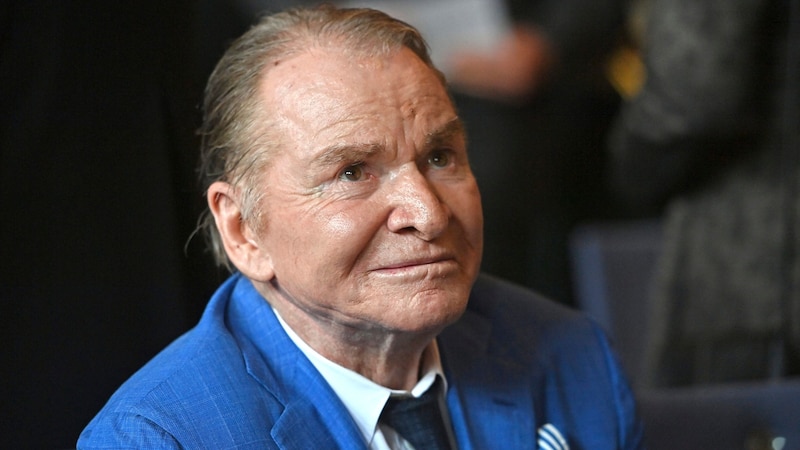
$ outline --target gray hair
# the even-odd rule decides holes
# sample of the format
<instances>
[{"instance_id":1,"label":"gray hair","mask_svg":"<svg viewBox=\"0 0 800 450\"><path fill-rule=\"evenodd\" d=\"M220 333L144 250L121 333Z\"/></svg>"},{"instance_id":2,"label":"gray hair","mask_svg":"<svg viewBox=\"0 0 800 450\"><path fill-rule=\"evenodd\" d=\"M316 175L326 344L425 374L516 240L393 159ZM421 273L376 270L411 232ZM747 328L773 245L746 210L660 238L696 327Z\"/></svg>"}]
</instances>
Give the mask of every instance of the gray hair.
<instances>
[{"instance_id":1,"label":"gray hair","mask_svg":"<svg viewBox=\"0 0 800 450\"><path fill-rule=\"evenodd\" d=\"M444 77L432 64L426 43L416 29L379 11L368 9L340 9L330 5L323 5L312 9L298 8L265 17L232 44L215 67L205 89L203 122L201 128L201 154L199 172L202 188L205 193L214 181L226 181L241 191L242 221L251 220L263 194L257 188L258 176L267 166L273 154L278 150L280 139L271 129L273 122L271 112L261 104L258 93L258 86L269 70L280 62L313 46L321 47L332 46L365 56L388 54L403 47L410 49L444 81ZM209 248L218 264L231 268L213 217L207 209L200 218L197 229L205 234Z\"/></svg>"}]
</instances>

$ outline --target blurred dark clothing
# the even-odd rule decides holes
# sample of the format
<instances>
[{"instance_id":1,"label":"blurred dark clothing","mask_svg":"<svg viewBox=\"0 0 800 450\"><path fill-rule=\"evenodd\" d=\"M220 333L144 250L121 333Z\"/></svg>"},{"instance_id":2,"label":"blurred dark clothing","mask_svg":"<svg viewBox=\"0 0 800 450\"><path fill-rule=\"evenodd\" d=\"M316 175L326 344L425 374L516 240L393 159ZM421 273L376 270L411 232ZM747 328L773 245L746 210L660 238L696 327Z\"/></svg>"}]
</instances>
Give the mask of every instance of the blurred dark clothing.
<instances>
[{"instance_id":1,"label":"blurred dark clothing","mask_svg":"<svg viewBox=\"0 0 800 450\"><path fill-rule=\"evenodd\" d=\"M604 169L606 165L605 140L610 122L617 113L620 99L606 79L604 71L607 57L621 37L625 18L626 2L619 0L540 0L508 2L514 23L535 27L554 44L558 61L555 70L531 97L514 105L455 93L455 101L468 130L471 163L482 193L485 221L485 247L482 269L525 285L563 303L574 304L568 252L568 236L577 223L614 217L615 211L605 190Z\"/></svg>"},{"instance_id":2,"label":"blurred dark clothing","mask_svg":"<svg viewBox=\"0 0 800 450\"><path fill-rule=\"evenodd\" d=\"M95 1L70 2L25 0L5 2L0 7L0 172L0 208L6 213L0 231L4 263L0 276L0 317L2 332L2 428L0 448L72 448L81 429L120 384L161 348L196 322L209 294L222 278L215 278L197 239L184 251L203 200L193 179L197 147L195 135L201 89L192 79L190 57L190 1L117 2Z\"/></svg>"},{"instance_id":3,"label":"blurred dark clothing","mask_svg":"<svg viewBox=\"0 0 800 450\"><path fill-rule=\"evenodd\" d=\"M651 0L644 56L648 79L639 95L625 106L611 141L615 187L632 207L657 211L666 206L666 240L656 288L653 333L648 357L650 373L646 384L677 385L763 378L797 372L797 353L800 348L800 268L798 261L800 213L800 142L798 42L788 45L789 23L800 24L796 10L790 14L789 1L747 0Z\"/></svg>"}]
</instances>

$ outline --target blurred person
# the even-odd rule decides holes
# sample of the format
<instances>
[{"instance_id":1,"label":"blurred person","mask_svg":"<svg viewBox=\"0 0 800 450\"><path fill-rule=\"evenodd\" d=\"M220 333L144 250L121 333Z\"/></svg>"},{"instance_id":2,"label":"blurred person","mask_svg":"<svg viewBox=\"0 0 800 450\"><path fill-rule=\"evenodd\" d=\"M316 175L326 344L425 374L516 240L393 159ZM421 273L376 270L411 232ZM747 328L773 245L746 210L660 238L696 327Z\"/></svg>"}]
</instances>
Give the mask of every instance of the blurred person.
<instances>
[{"instance_id":1,"label":"blurred person","mask_svg":"<svg viewBox=\"0 0 800 450\"><path fill-rule=\"evenodd\" d=\"M560 1L504 1L511 27L492 49L479 51L464 49L450 59L450 80L455 102L464 121L470 128L470 157L484 200L486 243L483 268L487 272L500 274L567 304L574 304L567 239L576 224L616 217L617 213L605 190L604 169L606 162L605 143L608 126L616 114L620 99L605 75L606 61L621 38L627 2L620 0L586 1L580 0Z\"/></svg>"},{"instance_id":2,"label":"blurred person","mask_svg":"<svg viewBox=\"0 0 800 450\"><path fill-rule=\"evenodd\" d=\"M446 91L444 77L431 63L424 41L414 29L375 10L323 8L297 9L268 16L237 40L221 59L209 81L204 106L202 173L209 210L203 223L217 261L236 270L214 295L198 325L152 360L120 388L81 434L78 448L410 448L549 448L640 449L641 429L629 389L601 330L581 315L504 281L479 274L483 235L480 194L468 162L465 130ZM434 407L423 423L439 424L437 445L416 442L415 427L405 429L390 405L414 403L415 399Z\"/></svg>"},{"instance_id":3,"label":"blurred person","mask_svg":"<svg viewBox=\"0 0 800 450\"><path fill-rule=\"evenodd\" d=\"M665 210L665 241L653 299L652 334L648 348L646 385L680 385L773 378L800 374L800 266L798 262L799 191L798 88L800 81L797 1L737 0L649 0L643 46L646 78L642 91L624 106L610 141L614 188L632 209L656 215Z\"/></svg>"}]
</instances>

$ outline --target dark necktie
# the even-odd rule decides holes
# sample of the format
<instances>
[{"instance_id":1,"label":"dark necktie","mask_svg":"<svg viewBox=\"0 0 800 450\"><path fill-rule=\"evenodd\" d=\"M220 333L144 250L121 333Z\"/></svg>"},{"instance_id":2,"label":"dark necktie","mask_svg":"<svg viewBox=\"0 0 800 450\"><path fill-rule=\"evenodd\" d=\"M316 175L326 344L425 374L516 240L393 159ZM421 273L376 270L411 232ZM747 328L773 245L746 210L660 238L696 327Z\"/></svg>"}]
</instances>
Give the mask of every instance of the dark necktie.
<instances>
[{"instance_id":1,"label":"dark necktie","mask_svg":"<svg viewBox=\"0 0 800 450\"><path fill-rule=\"evenodd\" d=\"M439 403L440 380L437 378L436 382L419 398L398 397L390 398L383 410L380 421L388 425L413 446L415 450L450 450L449 437Z\"/></svg>"}]
</instances>

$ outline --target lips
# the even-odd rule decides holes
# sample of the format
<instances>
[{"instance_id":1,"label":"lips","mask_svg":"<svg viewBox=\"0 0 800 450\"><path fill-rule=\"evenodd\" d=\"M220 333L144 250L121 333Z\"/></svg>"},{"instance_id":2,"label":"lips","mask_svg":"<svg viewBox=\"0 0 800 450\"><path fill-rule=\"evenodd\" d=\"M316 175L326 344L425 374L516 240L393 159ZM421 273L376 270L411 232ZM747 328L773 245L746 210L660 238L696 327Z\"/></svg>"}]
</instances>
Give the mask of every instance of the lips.
<instances>
[{"instance_id":1,"label":"lips","mask_svg":"<svg viewBox=\"0 0 800 450\"><path fill-rule=\"evenodd\" d=\"M441 262L448 261L453 259L453 257L448 255L442 255L442 256L419 258L412 259L400 262L389 264L381 267L379 270L386 270L399 269L424 265L433 264Z\"/></svg>"}]
</instances>

